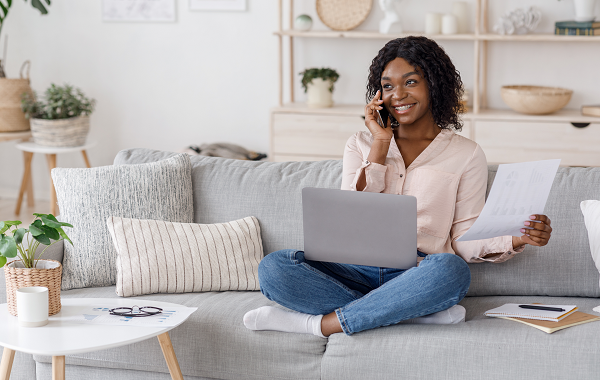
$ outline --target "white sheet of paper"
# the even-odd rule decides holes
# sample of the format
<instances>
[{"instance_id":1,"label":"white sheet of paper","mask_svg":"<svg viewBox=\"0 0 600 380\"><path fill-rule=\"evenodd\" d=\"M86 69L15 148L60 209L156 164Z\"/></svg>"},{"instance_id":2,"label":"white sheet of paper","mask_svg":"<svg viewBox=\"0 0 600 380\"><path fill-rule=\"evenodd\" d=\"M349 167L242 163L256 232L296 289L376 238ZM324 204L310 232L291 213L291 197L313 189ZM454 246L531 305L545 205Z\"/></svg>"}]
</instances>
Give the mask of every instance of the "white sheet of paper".
<instances>
[{"instance_id":1,"label":"white sheet of paper","mask_svg":"<svg viewBox=\"0 0 600 380\"><path fill-rule=\"evenodd\" d=\"M484 207L478 218L468 231L456 241L466 241L486 239L501 236L522 236L520 229L525 227L523 223L529 219L530 215L537 214L543 214L544 208L561 159L539 161L499 165L497 173Z\"/></svg>"},{"instance_id":2,"label":"white sheet of paper","mask_svg":"<svg viewBox=\"0 0 600 380\"><path fill-rule=\"evenodd\" d=\"M198 309L195 307L176 307L164 308L162 313L156 315L144 317L131 317L117 316L109 314L109 310L115 307L114 303L113 305L103 305L81 306L67 315L61 316L61 321L88 324L96 324L120 326L139 326L152 327L177 326L187 319L187 317Z\"/></svg>"}]
</instances>

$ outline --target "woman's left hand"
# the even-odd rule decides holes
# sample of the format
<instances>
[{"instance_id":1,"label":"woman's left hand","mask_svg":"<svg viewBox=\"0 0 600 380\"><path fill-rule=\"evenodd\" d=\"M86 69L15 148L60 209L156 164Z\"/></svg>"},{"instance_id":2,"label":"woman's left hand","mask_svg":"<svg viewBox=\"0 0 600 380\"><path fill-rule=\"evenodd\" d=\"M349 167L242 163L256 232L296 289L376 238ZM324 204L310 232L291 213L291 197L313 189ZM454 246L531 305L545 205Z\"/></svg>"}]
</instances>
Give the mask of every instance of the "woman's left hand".
<instances>
[{"instance_id":1,"label":"woman's left hand","mask_svg":"<svg viewBox=\"0 0 600 380\"><path fill-rule=\"evenodd\" d=\"M551 236L552 229L551 226L551 220L545 215L536 214L530 216L530 221L524 222L524 227L520 231L524 235L518 238L524 244L529 244L535 246L545 246L548 242Z\"/></svg>"}]
</instances>

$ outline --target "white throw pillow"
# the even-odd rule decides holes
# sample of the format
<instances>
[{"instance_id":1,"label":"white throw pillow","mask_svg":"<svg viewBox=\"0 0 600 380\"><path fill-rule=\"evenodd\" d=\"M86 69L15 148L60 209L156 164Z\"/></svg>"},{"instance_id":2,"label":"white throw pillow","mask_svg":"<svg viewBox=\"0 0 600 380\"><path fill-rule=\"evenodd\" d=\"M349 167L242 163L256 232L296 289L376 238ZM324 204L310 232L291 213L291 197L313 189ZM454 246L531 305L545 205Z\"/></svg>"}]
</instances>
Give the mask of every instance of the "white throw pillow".
<instances>
[{"instance_id":1,"label":"white throw pillow","mask_svg":"<svg viewBox=\"0 0 600 380\"><path fill-rule=\"evenodd\" d=\"M596 200L586 200L579 203L584 216L584 220L588 235L591 253L593 259L597 268L600 273L600 201Z\"/></svg>"},{"instance_id":2,"label":"white throw pillow","mask_svg":"<svg viewBox=\"0 0 600 380\"><path fill-rule=\"evenodd\" d=\"M177 293L236 290L259 290L258 271L259 263L263 256L263 249L258 220L253 216L227 223L211 224L178 223L153 220L144 220L115 217L108 217L107 223L117 254L117 271L116 294L124 297L158 293Z\"/></svg>"},{"instance_id":3,"label":"white throw pillow","mask_svg":"<svg viewBox=\"0 0 600 380\"><path fill-rule=\"evenodd\" d=\"M65 242L62 277L62 290L113 285L116 281L115 252L105 221L110 216L145 219L154 219L185 223L193 222L194 208L190 157L186 154L181 154L156 162L130 165L117 165L89 168L56 168L51 171L61 214L60 219L75 226L66 230L74 245Z\"/></svg>"}]
</instances>

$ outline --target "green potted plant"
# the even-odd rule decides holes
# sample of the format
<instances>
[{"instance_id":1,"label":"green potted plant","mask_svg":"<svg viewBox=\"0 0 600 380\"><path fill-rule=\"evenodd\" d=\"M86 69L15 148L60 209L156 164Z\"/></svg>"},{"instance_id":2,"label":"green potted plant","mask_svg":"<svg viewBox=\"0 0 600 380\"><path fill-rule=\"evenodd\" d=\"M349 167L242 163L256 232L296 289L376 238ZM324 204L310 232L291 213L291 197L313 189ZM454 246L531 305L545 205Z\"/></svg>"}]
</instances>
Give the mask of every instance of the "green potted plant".
<instances>
[{"instance_id":1,"label":"green potted plant","mask_svg":"<svg viewBox=\"0 0 600 380\"><path fill-rule=\"evenodd\" d=\"M59 86L52 84L45 92L44 100L37 99L36 94L22 94L22 108L26 118L30 119L30 124L34 142L40 145L59 147L72 147L84 145L89 131L90 125L89 115L93 112L95 105L95 100L87 98L81 90L69 85Z\"/></svg>"},{"instance_id":2,"label":"green potted plant","mask_svg":"<svg viewBox=\"0 0 600 380\"><path fill-rule=\"evenodd\" d=\"M73 227L70 224L58 221L52 214L35 214L36 219L26 228L18 227L23 223L19 221L0 221L0 267L4 267L5 274L8 309L12 315L17 315L15 291L21 287L36 286L48 287L49 291L49 316L58 313L61 307L60 294L62 266L59 261L42 259L40 258L50 246L64 239L73 244L62 227ZM41 253L36 254L41 244L46 246ZM7 258L14 258L19 257L7 265Z\"/></svg>"},{"instance_id":3,"label":"green potted plant","mask_svg":"<svg viewBox=\"0 0 600 380\"><path fill-rule=\"evenodd\" d=\"M302 85L307 95L307 103L309 107L316 108L323 108L333 106L332 93L334 89L334 83L338 80L339 76L336 70L328 68L309 68L300 73L302 76Z\"/></svg>"}]
</instances>

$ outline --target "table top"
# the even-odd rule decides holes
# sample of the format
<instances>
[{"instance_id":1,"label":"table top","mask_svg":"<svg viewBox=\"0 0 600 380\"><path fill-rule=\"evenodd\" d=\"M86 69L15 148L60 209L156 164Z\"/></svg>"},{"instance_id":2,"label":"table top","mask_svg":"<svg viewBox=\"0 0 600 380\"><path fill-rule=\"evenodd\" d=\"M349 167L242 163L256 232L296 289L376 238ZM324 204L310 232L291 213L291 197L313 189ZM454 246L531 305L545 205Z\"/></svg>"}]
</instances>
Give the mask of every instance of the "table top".
<instances>
[{"instance_id":1,"label":"table top","mask_svg":"<svg viewBox=\"0 0 600 380\"><path fill-rule=\"evenodd\" d=\"M97 144L93 141L81 146L73 147L54 147L39 145L33 142L29 141L16 144L17 149L28 152L36 153L51 154L56 154L72 152L77 151L77 152L91 148Z\"/></svg>"},{"instance_id":2,"label":"table top","mask_svg":"<svg viewBox=\"0 0 600 380\"><path fill-rule=\"evenodd\" d=\"M178 304L156 301L149 301L137 299L69 298L61 299L62 307L60 312L50 317L47 326L30 328L19 326L17 317L11 315L7 309L7 304L0 304L0 345L13 350L33 354L53 356L59 356L82 353L117 347L134 343L154 337L166 332L177 326L158 327L95 325L63 321L60 318L80 314L83 306L106 304L118 306L130 306L134 303L144 303L144 306L154 306L164 308L183 306Z\"/></svg>"},{"instance_id":3,"label":"table top","mask_svg":"<svg viewBox=\"0 0 600 380\"><path fill-rule=\"evenodd\" d=\"M27 130L29 131L15 132L0 132L0 142L5 141L15 140L17 139L22 140L26 140L31 137L31 131Z\"/></svg>"}]
</instances>

